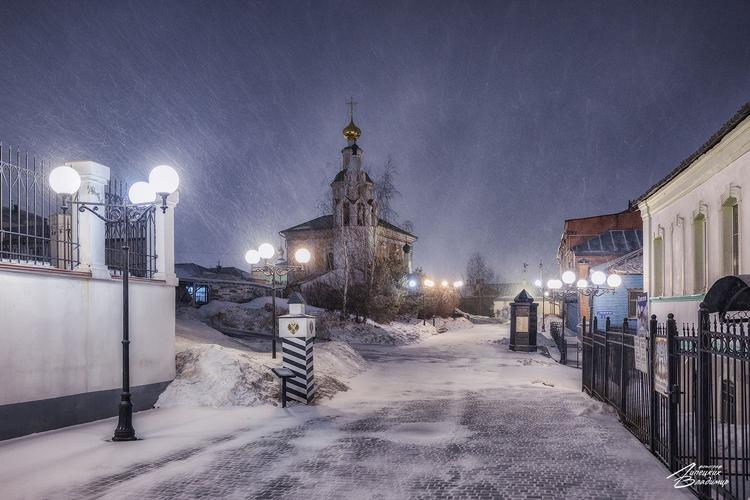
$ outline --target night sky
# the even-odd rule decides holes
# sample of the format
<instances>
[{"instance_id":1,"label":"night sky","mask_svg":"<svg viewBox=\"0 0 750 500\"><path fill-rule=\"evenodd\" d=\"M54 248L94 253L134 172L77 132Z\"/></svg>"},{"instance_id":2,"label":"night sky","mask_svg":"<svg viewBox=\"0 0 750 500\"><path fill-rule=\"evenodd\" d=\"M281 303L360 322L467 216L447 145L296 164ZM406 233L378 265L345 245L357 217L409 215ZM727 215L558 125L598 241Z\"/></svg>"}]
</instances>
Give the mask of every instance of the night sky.
<instances>
[{"instance_id":1,"label":"night sky","mask_svg":"<svg viewBox=\"0 0 750 500\"><path fill-rule=\"evenodd\" d=\"M524 260L535 268L540 258L552 268L564 219L619 211L701 145L750 97L750 3L744 2L390 2L126 2L4 2L0 16L0 139L56 162L85 158L103 163L128 182L144 179L153 165L170 162L182 174L181 202L177 210L177 261L244 266L244 250L277 237L277 231L317 216L316 205L339 168L348 97L354 96L366 167L376 173L390 154L399 168L399 218L412 220L418 237L414 262L440 278L459 278L472 251L484 253L503 279L518 278Z\"/></svg>"}]
</instances>

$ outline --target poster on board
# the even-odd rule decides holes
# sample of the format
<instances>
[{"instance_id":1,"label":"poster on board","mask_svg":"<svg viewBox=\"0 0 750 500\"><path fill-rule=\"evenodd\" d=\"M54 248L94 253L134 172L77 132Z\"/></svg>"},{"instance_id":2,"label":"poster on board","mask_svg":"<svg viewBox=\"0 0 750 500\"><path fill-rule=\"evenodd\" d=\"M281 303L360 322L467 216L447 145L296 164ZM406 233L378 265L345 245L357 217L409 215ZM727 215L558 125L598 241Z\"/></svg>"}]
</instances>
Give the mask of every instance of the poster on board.
<instances>
[{"instance_id":1,"label":"poster on board","mask_svg":"<svg viewBox=\"0 0 750 500\"><path fill-rule=\"evenodd\" d=\"M655 349L653 360L654 364L653 370L654 382L654 389L661 394L668 395L668 346L666 337L660 337L656 336L654 341Z\"/></svg>"},{"instance_id":2,"label":"poster on board","mask_svg":"<svg viewBox=\"0 0 750 500\"><path fill-rule=\"evenodd\" d=\"M637 335L649 336L649 325L648 302L648 294L637 295L636 301L637 317Z\"/></svg>"}]
</instances>

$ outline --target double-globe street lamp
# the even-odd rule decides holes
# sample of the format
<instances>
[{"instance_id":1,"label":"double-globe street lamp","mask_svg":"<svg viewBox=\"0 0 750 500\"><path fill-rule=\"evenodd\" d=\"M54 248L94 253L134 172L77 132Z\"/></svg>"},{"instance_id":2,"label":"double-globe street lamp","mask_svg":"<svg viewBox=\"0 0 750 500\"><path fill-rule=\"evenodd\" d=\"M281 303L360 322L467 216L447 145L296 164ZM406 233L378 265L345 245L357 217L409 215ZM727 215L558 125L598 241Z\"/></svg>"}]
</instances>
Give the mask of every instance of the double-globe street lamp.
<instances>
[{"instance_id":1,"label":"double-globe street lamp","mask_svg":"<svg viewBox=\"0 0 750 500\"><path fill-rule=\"evenodd\" d=\"M167 209L167 197L176 191L179 185L179 176L171 166L159 165L150 172L148 182L136 182L130 188L128 194L130 202L123 200L104 202L78 201L73 199L73 195L78 191L81 185L81 178L78 172L70 166L61 166L50 171L49 184L54 191L62 196L63 201L61 208L64 214L71 205L76 207L80 213L89 212L106 223L124 224L124 233L122 249L124 255L122 273L123 293L122 364L122 389L118 412L118 422L112 441L131 441L137 439L132 423L133 406L131 401L129 367L129 275L130 269L129 240L130 224L141 221L158 206L164 214ZM161 198L161 205L158 205L157 196ZM103 207L102 214L99 207Z\"/></svg>"},{"instance_id":2,"label":"double-globe street lamp","mask_svg":"<svg viewBox=\"0 0 750 500\"><path fill-rule=\"evenodd\" d=\"M607 294L614 294L616 290L622 283L622 278L618 275L613 273L608 275L602 271L597 270L591 273L591 284L585 279L580 279L576 280L576 274L572 271L568 270L563 273L560 279L551 279L547 282L547 286L557 298L561 298L561 314L562 322L560 336L561 334L561 361L564 365L567 361L567 348L565 344L565 298L569 296L576 296L580 295L589 297L589 320L591 323L594 307L594 297L601 296Z\"/></svg>"},{"instance_id":3,"label":"double-globe street lamp","mask_svg":"<svg viewBox=\"0 0 750 500\"><path fill-rule=\"evenodd\" d=\"M304 264L308 263L311 258L311 252L305 248L299 248L295 251L294 258L298 265L289 264L282 261L280 251L279 258L275 263L269 262L273 257L275 253L274 247L269 243L263 243L256 249L248 250L245 255L246 262L253 266L258 264L262 259L264 262L262 266L258 268L264 275L271 277L272 293L272 318L273 322L272 333L272 358L276 359L278 331L276 307L276 278L287 275L292 271L302 269Z\"/></svg>"}]
</instances>

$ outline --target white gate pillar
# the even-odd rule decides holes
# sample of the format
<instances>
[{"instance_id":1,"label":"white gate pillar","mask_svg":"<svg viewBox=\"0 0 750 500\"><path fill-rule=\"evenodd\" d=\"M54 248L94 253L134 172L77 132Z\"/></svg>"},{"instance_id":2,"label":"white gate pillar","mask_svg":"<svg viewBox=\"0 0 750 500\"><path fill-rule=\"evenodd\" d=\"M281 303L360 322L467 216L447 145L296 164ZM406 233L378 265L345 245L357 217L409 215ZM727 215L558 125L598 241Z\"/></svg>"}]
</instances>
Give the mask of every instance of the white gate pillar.
<instances>
[{"instance_id":1,"label":"white gate pillar","mask_svg":"<svg viewBox=\"0 0 750 500\"><path fill-rule=\"evenodd\" d=\"M80 214L73 205L71 209L73 213L73 230L77 233L79 246L79 263L75 270L91 272L92 279L112 279L105 262L105 222L92 214ZM110 179L110 168L92 161L75 161L65 163L78 172L81 178L81 185L78 191L78 202L105 203L105 188ZM104 207L99 207L100 214L104 215Z\"/></svg>"},{"instance_id":2,"label":"white gate pillar","mask_svg":"<svg viewBox=\"0 0 750 500\"><path fill-rule=\"evenodd\" d=\"M179 193L178 191L168 196L167 203L168 208L164 214L157 206L155 217L155 245L154 252L156 256L155 264L156 270L154 278L159 280L163 280L170 285L177 286L178 280L174 270L175 262L175 255L174 220L175 208L179 202Z\"/></svg>"},{"instance_id":3,"label":"white gate pillar","mask_svg":"<svg viewBox=\"0 0 750 500\"><path fill-rule=\"evenodd\" d=\"M279 324L279 337L281 338L283 367L290 369L295 375L286 381L286 398L308 404L312 401L315 395L315 389L313 359L313 355L315 332L315 317L305 314L305 305L304 300L300 294L295 291L289 299L289 314L283 315L278 318Z\"/></svg>"}]
</instances>

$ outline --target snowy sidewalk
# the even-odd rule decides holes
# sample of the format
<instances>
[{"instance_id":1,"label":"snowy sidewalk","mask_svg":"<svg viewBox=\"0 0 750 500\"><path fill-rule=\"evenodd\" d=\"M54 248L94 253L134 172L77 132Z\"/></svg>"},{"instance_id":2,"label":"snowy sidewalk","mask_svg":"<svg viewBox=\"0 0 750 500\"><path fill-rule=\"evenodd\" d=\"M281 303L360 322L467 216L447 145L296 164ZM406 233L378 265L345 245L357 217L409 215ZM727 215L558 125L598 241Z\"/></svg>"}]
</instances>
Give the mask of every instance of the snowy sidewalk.
<instances>
[{"instance_id":1,"label":"snowy sidewalk","mask_svg":"<svg viewBox=\"0 0 750 500\"><path fill-rule=\"evenodd\" d=\"M564 367L540 355L507 352L507 327L485 325L446 333L414 346L363 346L362 353L372 368L352 380L352 389L313 407L159 410L137 414L135 424L145 440L131 443L106 443L114 424L112 420L0 444L0 479L4 498L398 498L614 498L653 499L692 498L689 494L673 489L666 469L621 425L605 406L580 394L580 371Z\"/></svg>"}]
</instances>

